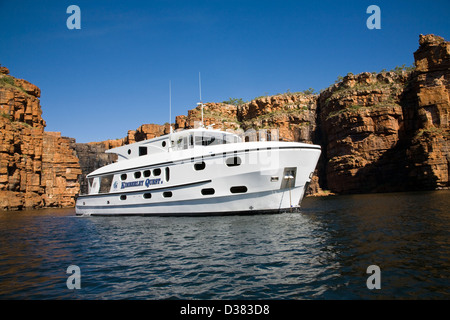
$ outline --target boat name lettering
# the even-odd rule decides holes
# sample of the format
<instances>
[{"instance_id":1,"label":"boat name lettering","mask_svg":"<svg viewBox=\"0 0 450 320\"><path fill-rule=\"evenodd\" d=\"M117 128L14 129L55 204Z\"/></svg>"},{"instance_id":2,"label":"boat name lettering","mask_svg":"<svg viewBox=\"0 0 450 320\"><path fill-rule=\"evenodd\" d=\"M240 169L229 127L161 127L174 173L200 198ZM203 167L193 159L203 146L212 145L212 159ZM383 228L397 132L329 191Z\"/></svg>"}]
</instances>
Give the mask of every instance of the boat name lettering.
<instances>
[{"instance_id":1,"label":"boat name lettering","mask_svg":"<svg viewBox=\"0 0 450 320\"><path fill-rule=\"evenodd\" d=\"M119 187L122 189L133 187L142 187L145 183L145 185L147 188L152 185L161 183L161 178L157 178L159 179L149 179L136 181L128 182L122 182L122 185Z\"/></svg>"},{"instance_id":2,"label":"boat name lettering","mask_svg":"<svg viewBox=\"0 0 450 320\"><path fill-rule=\"evenodd\" d=\"M128 187L132 187L143 186L144 180L140 180L142 181L125 182L122 182L121 189L128 188Z\"/></svg>"},{"instance_id":3,"label":"boat name lettering","mask_svg":"<svg viewBox=\"0 0 450 320\"><path fill-rule=\"evenodd\" d=\"M151 185L160 184L161 179L159 178L155 179L146 179L145 182L145 186L148 187Z\"/></svg>"},{"instance_id":4,"label":"boat name lettering","mask_svg":"<svg viewBox=\"0 0 450 320\"><path fill-rule=\"evenodd\" d=\"M149 179L136 181L130 182L122 182L121 185L121 189L123 189L131 187L139 187L144 185L144 183L146 187L150 187L148 186L153 185L159 184L161 183L161 179L159 178L155 179Z\"/></svg>"}]
</instances>

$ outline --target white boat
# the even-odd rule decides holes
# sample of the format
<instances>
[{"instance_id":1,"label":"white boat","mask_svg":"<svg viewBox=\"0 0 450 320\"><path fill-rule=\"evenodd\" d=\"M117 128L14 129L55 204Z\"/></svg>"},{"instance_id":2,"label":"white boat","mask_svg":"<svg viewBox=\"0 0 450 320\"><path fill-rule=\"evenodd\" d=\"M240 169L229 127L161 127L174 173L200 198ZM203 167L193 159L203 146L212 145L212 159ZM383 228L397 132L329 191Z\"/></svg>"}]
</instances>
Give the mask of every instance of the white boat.
<instances>
[{"instance_id":1,"label":"white boat","mask_svg":"<svg viewBox=\"0 0 450 320\"><path fill-rule=\"evenodd\" d=\"M185 130L108 150L105 152L117 154L118 161L98 169L87 175L88 183L88 193L77 198L76 207L76 215L193 215L275 213L288 211L298 208L315 169L321 152L320 146L305 143L278 141L278 137L259 134L259 139L255 139L249 134L243 136L233 133L201 127L196 129Z\"/></svg>"}]
</instances>

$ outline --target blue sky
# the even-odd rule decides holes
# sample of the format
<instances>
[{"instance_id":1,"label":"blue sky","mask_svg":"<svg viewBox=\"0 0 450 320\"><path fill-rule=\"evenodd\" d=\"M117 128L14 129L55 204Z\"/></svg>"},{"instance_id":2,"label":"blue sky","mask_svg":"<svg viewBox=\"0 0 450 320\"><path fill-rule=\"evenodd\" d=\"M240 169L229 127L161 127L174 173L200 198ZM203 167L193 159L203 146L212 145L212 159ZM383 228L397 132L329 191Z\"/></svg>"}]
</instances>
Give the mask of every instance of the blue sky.
<instances>
[{"instance_id":1,"label":"blue sky","mask_svg":"<svg viewBox=\"0 0 450 320\"><path fill-rule=\"evenodd\" d=\"M413 52L417 50L419 34L433 33L450 40L450 1L363 1L267 1L235 0L181 1L62 1L24 1L0 0L0 63L10 69L11 75L27 80L41 88L41 104L48 131L59 131L65 136L76 138L78 142L99 141L124 137L128 130L133 130L145 123L162 124L169 121L169 80L172 85L172 123L175 115L187 114L187 110L194 108L199 100L198 76L201 72L203 102L221 102L231 97L249 100L262 95L306 90L311 87L318 91L334 83L338 76L366 71L378 71L414 63ZM81 30L70 30L66 27L67 7L72 4L79 5L81 12ZM366 27L367 7L374 4L381 8L381 30L370 30Z\"/></svg>"}]
</instances>

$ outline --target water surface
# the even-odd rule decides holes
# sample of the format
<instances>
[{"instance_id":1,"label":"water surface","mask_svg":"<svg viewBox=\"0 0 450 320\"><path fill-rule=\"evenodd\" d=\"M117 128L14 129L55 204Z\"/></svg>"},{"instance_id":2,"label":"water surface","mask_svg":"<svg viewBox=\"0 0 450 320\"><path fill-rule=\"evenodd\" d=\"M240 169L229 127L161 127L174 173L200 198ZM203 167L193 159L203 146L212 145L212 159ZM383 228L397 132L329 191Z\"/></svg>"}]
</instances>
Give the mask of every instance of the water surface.
<instances>
[{"instance_id":1,"label":"water surface","mask_svg":"<svg viewBox=\"0 0 450 320\"><path fill-rule=\"evenodd\" d=\"M450 191L429 192L338 196L305 199L300 213L238 216L186 217L76 217L73 209L55 209L0 213L0 299L449 299L450 275ZM367 269L371 265L378 265L381 271L381 289L369 290L366 285ZM81 271L81 289L68 290L66 269L71 265L78 265Z\"/></svg>"}]
</instances>

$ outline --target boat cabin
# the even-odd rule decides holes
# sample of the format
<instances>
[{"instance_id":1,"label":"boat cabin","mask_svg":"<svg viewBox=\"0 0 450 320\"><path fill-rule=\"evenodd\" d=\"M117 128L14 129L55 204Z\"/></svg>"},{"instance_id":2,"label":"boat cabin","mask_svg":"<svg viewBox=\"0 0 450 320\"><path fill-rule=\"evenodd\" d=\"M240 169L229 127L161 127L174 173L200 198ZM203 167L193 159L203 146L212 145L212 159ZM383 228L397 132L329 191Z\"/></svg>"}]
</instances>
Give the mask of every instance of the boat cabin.
<instances>
[{"instance_id":1,"label":"boat cabin","mask_svg":"<svg viewBox=\"0 0 450 320\"><path fill-rule=\"evenodd\" d=\"M196 147L204 147L208 146L242 142L242 140L238 135L228 132L209 129L202 128L198 129L193 129L176 132L163 136L148 140L138 142L107 150L106 153L113 153L118 155L118 161L126 160L142 156L163 152L168 152L188 149Z\"/></svg>"}]
</instances>

